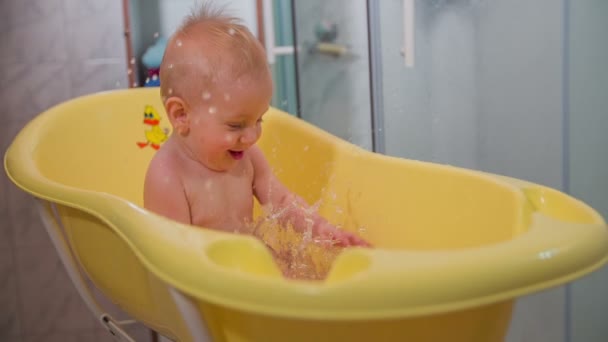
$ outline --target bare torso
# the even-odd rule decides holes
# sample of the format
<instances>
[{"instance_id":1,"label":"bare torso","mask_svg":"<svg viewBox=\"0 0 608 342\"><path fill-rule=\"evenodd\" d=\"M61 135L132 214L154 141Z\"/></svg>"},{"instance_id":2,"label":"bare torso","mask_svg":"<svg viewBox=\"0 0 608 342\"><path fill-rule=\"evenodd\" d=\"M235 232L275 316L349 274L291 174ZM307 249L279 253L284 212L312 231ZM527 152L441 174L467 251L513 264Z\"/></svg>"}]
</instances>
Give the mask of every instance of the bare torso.
<instances>
[{"instance_id":1,"label":"bare torso","mask_svg":"<svg viewBox=\"0 0 608 342\"><path fill-rule=\"evenodd\" d=\"M254 169L250 155L246 153L230 170L222 172L213 171L199 162L188 158L176 150L176 146L169 141L157 153L151 163L149 173L146 180L148 190L145 195L146 208L183 223L230 232L246 232L247 224L252 221L254 195L253 191ZM166 190L152 190L162 188Z\"/></svg>"},{"instance_id":2,"label":"bare torso","mask_svg":"<svg viewBox=\"0 0 608 342\"><path fill-rule=\"evenodd\" d=\"M182 180L186 196L189 203L191 219L191 224L199 226L231 232L240 231L247 222L251 222L253 210L253 165L246 154L236 167L226 172L217 172L206 169L197 165L186 167L182 175Z\"/></svg>"}]
</instances>

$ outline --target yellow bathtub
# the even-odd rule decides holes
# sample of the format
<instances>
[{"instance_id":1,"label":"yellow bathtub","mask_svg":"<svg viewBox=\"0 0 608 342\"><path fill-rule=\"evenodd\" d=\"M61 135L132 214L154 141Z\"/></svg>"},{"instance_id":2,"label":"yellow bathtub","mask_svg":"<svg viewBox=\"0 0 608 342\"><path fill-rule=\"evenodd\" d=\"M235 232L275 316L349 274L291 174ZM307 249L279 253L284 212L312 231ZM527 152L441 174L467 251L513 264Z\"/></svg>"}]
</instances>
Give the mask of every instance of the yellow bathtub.
<instances>
[{"instance_id":1,"label":"yellow bathtub","mask_svg":"<svg viewBox=\"0 0 608 342\"><path fill-rule=\"evenodd\" d=\"M315 282L284 279L264 245L252 237L223 233L176 223L142 209L143 178L149 161L169 131L157 88L146 88L99 93L65 102L36 117L20 132L6 153L4 163L8 176L18 187L40 199L41 217L72 279L87 304L113 334L122 334L121 323L108 315L89 295L86 278L132 317L171 339L182 341L502 341L509 325L513 300L520 296L565 283L600 268L608 258L608 236L605 222L591 207L558 191L529 182L454 167L388 157L367 152L274 108L266 116L260 143L280 180L311 203L321 199L320 213L331 221L353 231L365 227L364 237L374 243L375 249L351 248L338 256L325 282ZM144 112L148 115L156 111L161 118L159 124L144 125Z\"/></svg>"}]
</instances>

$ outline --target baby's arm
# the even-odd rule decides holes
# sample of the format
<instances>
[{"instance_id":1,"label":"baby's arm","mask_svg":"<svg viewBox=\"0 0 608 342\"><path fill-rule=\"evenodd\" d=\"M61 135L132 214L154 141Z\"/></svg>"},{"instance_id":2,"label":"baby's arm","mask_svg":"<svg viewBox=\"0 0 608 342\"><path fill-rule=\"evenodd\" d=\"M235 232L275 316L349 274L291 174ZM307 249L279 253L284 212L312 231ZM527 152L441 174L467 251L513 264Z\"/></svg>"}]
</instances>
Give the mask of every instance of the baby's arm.
<instances>
[{"instance_id":1,"label":"baby's arm","mask_svg":"<svg viewBox=\"0 0 608 342\"><path fill-rule=\"evenodd\" d=\"M157 163L153 160L147 172L144 185L144 207L153 212L185 224L191 224L191 218L189 205L180 178L170 169L166 167L161 163Z\"/></svg>"},{"instance_id":2,"label":"baby's arm","mask_svg":"<svg viewBox=\"0 0 608 342\"><path fill-rule=\"evenodd\" d=\"M314 236L322 239L333 240L336 244L344 246L358 245L359 246L370 246L368 242L349 232L338 229L332 225L315 212L303 199L288 190L276 177L273 173L269 165L260 149L255 145L249 149L254 169L254 193L261 205L270 205L274 212L280 212L279 221L283 224L289 223L297 230L303 232L309 227L312 227L312 232Z\"/></svg>"}]
</instances>

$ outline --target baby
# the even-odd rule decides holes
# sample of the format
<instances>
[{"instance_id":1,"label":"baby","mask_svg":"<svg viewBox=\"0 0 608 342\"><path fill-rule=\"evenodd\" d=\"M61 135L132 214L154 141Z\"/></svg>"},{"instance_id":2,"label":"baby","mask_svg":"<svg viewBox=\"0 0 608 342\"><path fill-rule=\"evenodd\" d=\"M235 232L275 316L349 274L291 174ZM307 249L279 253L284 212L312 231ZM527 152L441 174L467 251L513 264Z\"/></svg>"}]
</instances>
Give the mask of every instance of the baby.
<instances>
[{"instance_id":1,"label":"baby","mask_svg":"<svg viewBox=\"0 0 608 342\"><path fill-rule=\"evenodd\" d=\"M144 206L149 210L183 223L231 232L237 231L253 222L253 195L265 207L279 213L281 226L289 225L301 233L311 230L314 239L329 241L336 246L369 246L367 242L353 234L336 228L313 211L305 201L289 191L274 175L261 150L255 145L262 133L262 117L268 109L272 94L272 81L264 49L249 30L236 19L207 4L188 17L168 42L160 69L161 95L169 119L173 128L173 133L156 154L149 165L144 186Z\"/></svg>"}]
</instances>

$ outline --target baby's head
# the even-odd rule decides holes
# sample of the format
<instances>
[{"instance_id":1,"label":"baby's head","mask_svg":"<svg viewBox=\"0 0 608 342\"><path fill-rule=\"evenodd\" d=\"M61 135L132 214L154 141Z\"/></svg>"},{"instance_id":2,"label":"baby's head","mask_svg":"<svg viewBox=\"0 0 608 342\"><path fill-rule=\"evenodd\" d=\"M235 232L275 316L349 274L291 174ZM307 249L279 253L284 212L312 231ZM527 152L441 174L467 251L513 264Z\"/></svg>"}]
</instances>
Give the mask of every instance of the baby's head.
<instances>
[{"instance_id":1,"label":"baby's head","mask_svg":"<svg viewBox=\"0 0 608 342\"><path fill-rule=\"evenodd\" d=\"M173 136L184 149L189 157L216 171L227 171L243 157L243 153L259 139L261 132L261 117L269 107L272 94L272 81L263 47L245 26L236 18L226 15L222 9L215 8L208 3L201 6L198 10L188 17L168 42L160 69L161 87L161 96L174 130Z\"/></svg>"}]
</instances>

